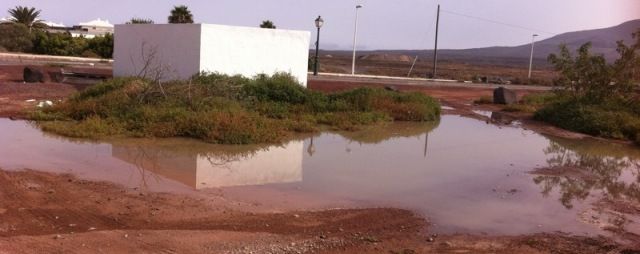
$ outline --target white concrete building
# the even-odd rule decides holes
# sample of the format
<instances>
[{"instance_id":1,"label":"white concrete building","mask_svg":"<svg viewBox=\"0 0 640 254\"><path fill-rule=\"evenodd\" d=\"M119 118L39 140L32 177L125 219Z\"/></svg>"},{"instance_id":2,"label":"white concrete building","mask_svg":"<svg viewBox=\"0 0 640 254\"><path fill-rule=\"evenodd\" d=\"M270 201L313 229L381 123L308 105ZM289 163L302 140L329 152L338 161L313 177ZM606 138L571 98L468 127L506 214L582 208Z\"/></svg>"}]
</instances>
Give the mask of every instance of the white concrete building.
<instances>
[{"instance_id":1,"label":"white concrete building","mask_svg":"<svg viewBox=\"0 0 640 254\"><path fill-rule=\"evenodd\" d=\"M73 37L79 37L81 36L87 38L93 38L97 36L103 36L107 34L114 34L114 25L107 20L103 20L99 18L98 19L82 23L73 27L69 32Z\"/></svg>"},{"instance_id":2,"label":"white concrete building","mask_svg":"<svg viewBox=\"0 0 640 254\"><path fill-rule=\"evenodd\" d=\"M265 74L270 75L280 72L291 73L302 85L306 86L307 82L308 61L310 33L306 31L296 31L273 29L267 29L206 24L128 24L115 26L114 64L113 68L114 76L134 76L143 72L150 75L154 75L161 71L161 77L155 77L163 80L178 79L186 79L200 72L214 72L231 75L242 75L246 77L252 77L258 74Z\"/></svg>"}]
</instances>

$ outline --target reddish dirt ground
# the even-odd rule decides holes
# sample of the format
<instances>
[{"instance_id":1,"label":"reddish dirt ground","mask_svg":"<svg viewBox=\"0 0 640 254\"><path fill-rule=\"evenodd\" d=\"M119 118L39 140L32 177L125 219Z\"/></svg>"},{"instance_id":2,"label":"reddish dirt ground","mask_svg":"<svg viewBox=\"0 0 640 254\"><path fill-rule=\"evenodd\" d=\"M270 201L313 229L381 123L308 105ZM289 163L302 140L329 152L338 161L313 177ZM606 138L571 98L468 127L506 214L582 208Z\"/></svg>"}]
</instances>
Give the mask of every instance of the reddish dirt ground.
<instances>
[{"instance_id":1,"label":"reddish dirt ground","mask_svg":"<svg viewBox=\"0 0 640 254\"><path fill-rule=\"evenodd\" d=\"M438 78L472 81L474 77L488 77L492 79L500 78L506 80L514 81L516 83L523 83L527 82L528 70L528 66L511 63L507 63L505 58L498 62L473 63L457 60L446 60L440 59L438 65ZM400 77L407 77L415 56L388 54L386 58L381 55L372 54L367 57L358 57L356 64L356 74L380 75ZM322 54L320 57L320 72L343 73L351 73L352 61L352 55L347 52L340 53L336 52L329 54ZM553 70L546 64L534 63L534 68L532 74L532 84L550 85L556 76ZM414 67L410 76L424 78L433 71L432 59L419 58Z\"/></svg>"},{"instance_id":2,"label":"reddish dirt ground","mask_svg":"<svg viewBox=\"0 0 640 254\"><path fill-rule=\"evenodd\" d=\"M602 238L573 237L561 234L541 234L507 237L460 235L437 236L429 234L424 220L407 211L395 209L354 209L281 213L252 213L229 209L229 203L221 199L196 198L174 194L147 193L132 189L126 189L107 183L80 180L68 175L56 175L31 171L12 172L0 171L0 253L132 253L136 252L157 253L412 253L632 253L622 251L631 250Z\"/></svg>"},{"instance_id":3,"label":"reddish dirt ground","mask_svg":"<svg viewBox=\"0 0 640 254\"><path fill-rule=\"evenodd\" d=\"M81 67L64 67L42 66L34 66L45 73L45 83L24 83L22 75L25 65L0 65L0 117L11 117L20 118L24 117L27 111L36 107L39 102L47 100L54 102L67 98L72 94L89 86L85 84L68 84L52 82L48 73L59 71L62 67L67 71L92 73L104 75L110 75L110 69L104 69Z\"/></svg>"}]
</instances>

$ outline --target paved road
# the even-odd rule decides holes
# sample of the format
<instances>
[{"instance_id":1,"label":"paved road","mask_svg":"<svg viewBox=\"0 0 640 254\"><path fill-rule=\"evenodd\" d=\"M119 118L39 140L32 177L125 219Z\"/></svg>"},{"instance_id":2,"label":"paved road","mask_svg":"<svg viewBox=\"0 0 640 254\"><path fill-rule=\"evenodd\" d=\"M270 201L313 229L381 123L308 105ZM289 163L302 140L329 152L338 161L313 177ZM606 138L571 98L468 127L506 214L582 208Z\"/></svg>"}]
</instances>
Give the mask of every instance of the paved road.
<instances>
[{"instance_id":1,"label":"paved road","mask_svg":"<svg viewBox=\"0 0 640 254\"><path fill-rule=\"evenodd\" d=\"M479 88L496 89L494 88L503 87L515 90L530 90L545 91L553 89L547 86L512 85L483 84L473 83L465 83L452 80L433 80L414 78L406 78L381 76L359 75L353 76L349 75L335 74L322 73L317 76L309 75L309 80L328 81L374 83L390 85L410 85L436 87L456 87Z\"/></svg>"},{"instance_id":2,"label":"paved road","mask_svg":"<svg viewBox=\"0 0 640 254\"><path fill-rule=\"evenodd\" d=\"M32 64L60 64L78 66L92 66L104 68L111 68L113 61L108 59L98 59L94 58L74 57L58 56L44 55L40 55L20 53L0 53L0 65L9 65Z\"/></svg>"}]
</instances>

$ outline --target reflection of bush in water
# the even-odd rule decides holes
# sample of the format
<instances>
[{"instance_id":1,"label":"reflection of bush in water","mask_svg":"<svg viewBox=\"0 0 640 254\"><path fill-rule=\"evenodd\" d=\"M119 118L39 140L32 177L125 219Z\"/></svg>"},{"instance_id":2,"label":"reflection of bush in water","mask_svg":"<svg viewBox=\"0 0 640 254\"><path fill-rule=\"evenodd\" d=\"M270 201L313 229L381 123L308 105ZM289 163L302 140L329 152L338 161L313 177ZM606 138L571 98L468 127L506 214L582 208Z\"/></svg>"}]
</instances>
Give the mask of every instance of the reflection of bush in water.
<instances>
[{"instance_id":1,"label":"reflection of bush in water","mask_svg":"<svg viewBox=\"0 0 640 254\"><path fill-rule=\"evenodd\" d=\"M198 155L210 158L235 158L232 160L237 160L250 158L260 151L265 151L272 147L281 147L287 143L302 139L303 136L295 136L291 138L284 143L241 145L227 145L206 143L199 140L187 138L162 138L158 139L142 138L102 138L98 139L84 138L77 138L62 136L54 133L44 132L40 132L43 136L54 139L77 144L94 144L94 145L106 143L117 146L146 151L157 150L153 153L147 151L143 154L156 154L171 155L175 156L180 155L186 156L191 155ZM25 122L32 128L38 128L37 123L32 121Z\"/></svg>"},{"instance_id":2,"label":"reflection of bush in water","mask_svg":"<svg viewBox=\"0 0 640 254\"><path fill-rule=\"evenodd\" d=\"M547 160L547 168L556 168L560 167L571 168L582 171L584 177L565 175L539 175L534 178L534 182L541 186L543 195L548 196L556 187L561 195L560 200L565 207L572 208L574 200L585 200L592 191L600 191L605 197L615 199L629 199L635 202L640 202L640 169L638 161L640 157L640 152L628 146L585 140L567 140L548 137L551 143L543 152L549 156ZM622 174L629 171L637 179L623 179Z\"/></svg>"},{"instance_id":3,"label":"reflection of bush in water","mask_svg":"<svg viewBox=\"0 0 640 254\"><path fill-rule=\"evenodd\" d=\"M440 121L431 121L433 122L412 123L408 122L381 124L382 125L371 126L359 131L351 132L337 132L342 136L352 141L367 144L376 144L395 138L420 136L421 135L430 132L439 126Z\"/></svg>"}]
</instances>

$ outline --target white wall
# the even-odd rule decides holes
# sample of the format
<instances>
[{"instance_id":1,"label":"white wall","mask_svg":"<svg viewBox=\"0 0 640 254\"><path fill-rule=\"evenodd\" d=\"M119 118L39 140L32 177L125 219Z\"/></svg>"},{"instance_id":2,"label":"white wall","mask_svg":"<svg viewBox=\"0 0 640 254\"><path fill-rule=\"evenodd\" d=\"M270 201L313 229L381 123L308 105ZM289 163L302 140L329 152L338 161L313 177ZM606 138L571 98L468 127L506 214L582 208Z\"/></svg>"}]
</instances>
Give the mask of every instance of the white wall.
<instances>
[{"instance_id":1,"label":"white wall","mask_svg":"<svg viewBox=\"0 0 640 254\"><path fill-rule=\"evenodd\" d=\"M310 33L305 31L296 31L227 26L206 24L138 24L134 25L116 25L114 39L114 76L135 76L145 64L142 55L143 51L157 50L158 55L154 64L154 69L162 68L168 70L163 80L174 79L185 79L201 71L214 72L231 75L242 75L248 77L252 77L258 74L266 74L271 75L278 72L286 72L292 75L306 87L307 79ZM145 50L141 49L144 42Z\"/></svg>"},{"instance_id":2,"label":"white wall","mask_svg":"<svg viewBox=\"0 0 640 254\"><path fill-rule=\"evenodd\" d=\"M199 72L200 56L200 34L201 29L199 24L134 24L132 25L116 25L114 36L114 56L113 73L115 77L130 76L137 76L149 58L149 55L154 51L157 53L148 69L154 72L161 70L164 75L161 80L180 79L186 79Z\"/></svg>"},{"instance_id":3,"label":"white wall","mask_svg":"<svg viewBox=\"0 0 640 254\"><path fill-rule=\"evenodd\" d=\"M286 72L291 74L306 87L307 80L310 33L305 31L295 31L275 29L268 29L202 24L202 43L200 63L201 70L205 71L216 72L233 75L238 74L249 77L259 74L273 74L277 72Z\"/></svg>"}]
</instances>

